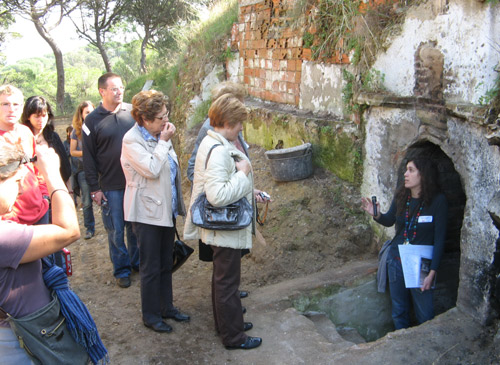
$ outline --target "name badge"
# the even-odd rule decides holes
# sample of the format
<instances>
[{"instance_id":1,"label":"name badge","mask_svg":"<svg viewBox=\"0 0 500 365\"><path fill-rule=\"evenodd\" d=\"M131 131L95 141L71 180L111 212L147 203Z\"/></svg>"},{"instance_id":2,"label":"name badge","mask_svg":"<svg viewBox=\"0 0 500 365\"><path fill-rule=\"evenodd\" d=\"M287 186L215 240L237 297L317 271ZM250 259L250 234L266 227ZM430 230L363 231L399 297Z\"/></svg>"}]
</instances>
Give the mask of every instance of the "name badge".
<instances>
[{"instance_id":1,"label":"name badge","mask_svg":"<svg viewBox=\"0 0 500 365\"><path fill-rule=\"evenodd\" d=\"M90 135L90 130L88 128L84 123L82 126L82 129L88 137L89 133Z\"/></svg>"},{"instance_id":2,"label":"name badge","mask_svg":"<svg viewBox=\"0 0 500 365\"><path fill-rule=\"evenodd\" d=\"M418 220L418 223L431 223L433 220L433 216L420 216Z\"/></svg>"}]
</instances>

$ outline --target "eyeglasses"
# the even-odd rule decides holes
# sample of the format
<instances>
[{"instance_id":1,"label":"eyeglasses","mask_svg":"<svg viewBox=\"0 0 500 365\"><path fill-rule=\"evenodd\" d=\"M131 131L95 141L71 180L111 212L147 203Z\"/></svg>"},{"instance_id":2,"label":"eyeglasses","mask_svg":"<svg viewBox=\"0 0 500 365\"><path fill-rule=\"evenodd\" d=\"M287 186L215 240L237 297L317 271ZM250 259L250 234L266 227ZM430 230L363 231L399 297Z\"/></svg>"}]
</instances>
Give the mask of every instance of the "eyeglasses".
<instances>
[{"instance_id":1,"label":"eyeglasses","mask_svg":"<svg viewBox=\"0 0 500 365\"><path fill-rule=\"evenodd\" d=\"M167 111L164 115L159 117L155 117L155 119L163 120L168 119L169 113L169 111Z\"/></svg>"},{"instance_id":2,"label":"eyeglasses","mask_svg":"<svg viewBox=\"0 0 500 365\"><path fill-rule=\"evenodd\" d=\"M125 86L121 86L119 87L109 88L107 89L113 92L114 93L118 93L116 92L121 91L123 92L125 88L123 87Z\"/></svg>"},{"instance_id":3,"label":"eyeglasses","mask_svg":"<svg viewBox=\"0 0 500 365\"><path fill-rule=\"evenodd\" d=\"M28 158L25 156L18 161L14 161L10 163L0 167L0 176L7 176L16 171L21 165L26 164L30 162L34 162L38 159L36 155L34 157L30 158Z\"/></svg>"}]
</instances>

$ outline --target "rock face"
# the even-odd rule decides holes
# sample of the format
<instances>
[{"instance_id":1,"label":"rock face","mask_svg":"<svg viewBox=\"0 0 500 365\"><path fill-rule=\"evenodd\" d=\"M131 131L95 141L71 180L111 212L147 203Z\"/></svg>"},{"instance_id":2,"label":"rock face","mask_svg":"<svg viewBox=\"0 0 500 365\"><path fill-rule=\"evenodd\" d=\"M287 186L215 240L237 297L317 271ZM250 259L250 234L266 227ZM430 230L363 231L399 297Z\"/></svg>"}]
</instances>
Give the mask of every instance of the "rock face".
<instances>
[{"instance_id":1,"label":"rock face","mask_svg":"<svg viewBox=\"0 0 500 365\"><path fill-rule=\"evenodd\" d=\"M412 153L423 153L435 159L440 171L441 183L450 205L450 220L448 224L447 254L456 260L455 265L451 264L451 269L460 267L459 278L449 278L451 284L458 281L457 306L486 324L498 315L495 310L498 304L497 278L500 272L497 256L498 246L498 173L500 166L500 157L498 149L487 137L489 131L481 117L486 113L479 107L466 107L462 104L476 103L481 93L466 86L472 83L474 77L482 78L490 71L477 69L472 64L462 65L471 70L468 76L458 68L461 47L477 51L480 46L476 40L466 45L460 42L452 49L447 36L453 39L459 21L469 9L458 1L445 10L448 28L444 28L442 15L429 20L425 25L417 19L407 20L402 34L376 62L376 67L388 72L394 68L393 63L401 63L395 69L400 70L405 62L407 67L404 85L396 81L390 85L391 95L386 97L363 95L361 99L371 106L365 115L366 123L365 155L362 191L367 196L378 195L383 212L389 207L396 186L401 177L405 157ZM402 41L413 37L414 52L413 65L409 65L407 56L398 62L390 56L402 52L409 54L408 44ZM378 228L380 238L392 235L394 231ZM476 36L479 40L485 36L476 27ZM466 21L461 28L475 27ZM410 84L414 85L412 92L407 88Z\"/></svg>"}]
</instances>

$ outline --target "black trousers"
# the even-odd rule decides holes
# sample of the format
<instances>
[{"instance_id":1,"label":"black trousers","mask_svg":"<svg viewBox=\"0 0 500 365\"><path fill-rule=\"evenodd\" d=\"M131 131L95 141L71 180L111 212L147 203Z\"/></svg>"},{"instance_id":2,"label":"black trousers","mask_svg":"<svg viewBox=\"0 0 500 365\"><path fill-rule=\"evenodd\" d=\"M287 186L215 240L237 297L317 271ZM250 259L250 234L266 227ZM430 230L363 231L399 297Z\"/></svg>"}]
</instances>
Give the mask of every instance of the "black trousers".
<instances>
[{"instance_id":1,"label":"black trousers","mask_svg":"<svg viewBox=\"0 0 500 365\"><path fill-rule=\"evenodd\" d=\"M219 333L225 346L237 346L242 344L246 341L247 337L243 329L244 323L240 296L239 291L241 268L241 250L223 247L211 246L214 252L213 257L212 296L213 311L216 329Z\"/></svg>"},{"instance_id":2,"label":"black trousers","mask_svg":"<svg viewBox=\"0 0 500 365\"><path fill-rule=\"evenodd\" d=\"M133 222L132 226L137 238L140 256L141 301L143 321L149 324L157 323L161 321L163 315L174 309L173 305L172 282L173 251L173 247L175 236L175 227L165 227Z\"/></svg>"}]
</instances>

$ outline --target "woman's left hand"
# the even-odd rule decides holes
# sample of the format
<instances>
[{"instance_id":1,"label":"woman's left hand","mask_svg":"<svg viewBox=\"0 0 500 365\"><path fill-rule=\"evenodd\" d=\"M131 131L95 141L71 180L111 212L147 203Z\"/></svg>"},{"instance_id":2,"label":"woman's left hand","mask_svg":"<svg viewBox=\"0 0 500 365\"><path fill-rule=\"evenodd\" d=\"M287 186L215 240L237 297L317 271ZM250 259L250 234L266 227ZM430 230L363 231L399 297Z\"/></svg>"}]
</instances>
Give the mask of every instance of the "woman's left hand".
<instances>
[{"instance_id":1,"label":"woman's left hand","mask_svg":"<svg viewBox=\"0 0 500 365\"><path fill-rule=\"evenodd\" d=\"M435 277L436 271L434 270L430 270L430 271L426 278L425 278L422 286L421 289L422 292L426 290L430 290L432 286Z\"/></svg>"}]
</instances>

